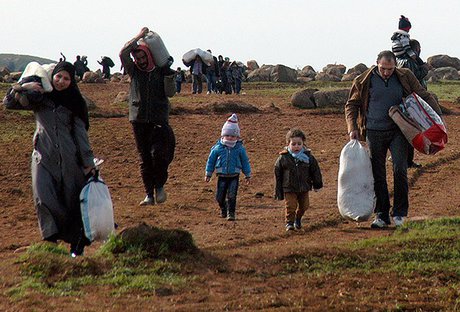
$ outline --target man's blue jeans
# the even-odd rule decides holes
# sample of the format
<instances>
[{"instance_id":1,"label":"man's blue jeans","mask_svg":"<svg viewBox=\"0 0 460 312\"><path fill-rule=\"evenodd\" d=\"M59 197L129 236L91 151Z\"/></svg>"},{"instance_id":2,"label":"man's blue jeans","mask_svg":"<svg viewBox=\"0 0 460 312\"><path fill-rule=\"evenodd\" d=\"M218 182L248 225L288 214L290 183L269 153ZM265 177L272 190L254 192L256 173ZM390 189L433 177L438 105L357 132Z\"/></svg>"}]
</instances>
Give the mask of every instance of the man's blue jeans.
<instances>
[{"instance_id":1,"label":"man's blue jeans","mask_svg":"<svg viewBox=\"0 0 460 312\"><path fill-rule=\"evenodd\" d=\"M408 198L407 158L409 143L399 129L385 131L367 130L367 134L366 139L370 149L372 167L374 179L374 187L376 195L376 205L375 212L377 216L389 224L390 222L390 201L386 173L387 150L390 150L392 160L393 170L394 190L393 207L392 216L407 216L409 203Z\"/></svg>"},{"instance_id":2,"label":"man's blue jeans","mask_svg":"<svg viewBox=\"0 0 460 312\"><path fill-rule=\"evenodd\" d=\"M208 92L215 92L217 91L216 84L216 76L214 72L209 72L206 74L207 82L207 88Z\"/></svg>"},{"instance_id":3,"label":"man's blue jeans","mask_svg":"<svg viewBox=\"0 0 460 312\"><path fill-rule=\"evenodd\" d=\"M226 214L233 215L235 214L236 206L237 193L239 184L239 176L231 177L223 177L219 176L217 182L217 186L216 199L220 207L222 212Z\"/></svg>"}]
</instances>

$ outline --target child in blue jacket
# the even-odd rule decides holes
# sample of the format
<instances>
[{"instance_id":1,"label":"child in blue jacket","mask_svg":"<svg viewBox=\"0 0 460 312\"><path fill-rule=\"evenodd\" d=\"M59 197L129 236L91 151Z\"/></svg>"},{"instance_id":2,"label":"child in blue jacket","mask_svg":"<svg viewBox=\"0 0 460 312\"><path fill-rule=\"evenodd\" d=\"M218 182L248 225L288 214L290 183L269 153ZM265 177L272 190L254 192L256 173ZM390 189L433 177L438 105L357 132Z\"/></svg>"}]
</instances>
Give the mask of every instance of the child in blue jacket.
<instances>
[{"instance_id":1,"label":"child in blue jacket","mask_svg":"<svg viewBox=\"0 0 460 312\"><path fill-rule=\"evenodd\" d=\"M238 125L238 119L236 114L232 114L225 123L221 132L221 137L211 149L206 166L205 182L209 182L215 169L218 178L217 183L216 199L221 210L221 217L226 218L230 221L235 221L236 200L239 182L239 177L241 170L244 174L246 179L246 183L249 184L251 176L251 170L248 157L242 141L240 138L240 129Z\"/></svg>"}]
</instances>

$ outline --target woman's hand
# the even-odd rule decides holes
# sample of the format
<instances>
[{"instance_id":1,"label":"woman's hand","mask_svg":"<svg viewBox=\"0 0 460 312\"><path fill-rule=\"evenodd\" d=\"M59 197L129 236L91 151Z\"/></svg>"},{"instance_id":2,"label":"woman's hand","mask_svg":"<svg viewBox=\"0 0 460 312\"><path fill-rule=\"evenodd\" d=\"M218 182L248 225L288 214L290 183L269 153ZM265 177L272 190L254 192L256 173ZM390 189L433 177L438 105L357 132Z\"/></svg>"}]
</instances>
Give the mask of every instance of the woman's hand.
<instances>
[{"instance_id":1,"label":"woman's hand","mask_svg":"<svg viewBox=\"0 0 460 312\"><path fill-rule=\"evenodd\" d=\"M36 91L42 93L43 95L44 91L44 90L41 84L37 82L30 82L22 84L21 88L24 90Z\"/></svg>"}]
</instances>

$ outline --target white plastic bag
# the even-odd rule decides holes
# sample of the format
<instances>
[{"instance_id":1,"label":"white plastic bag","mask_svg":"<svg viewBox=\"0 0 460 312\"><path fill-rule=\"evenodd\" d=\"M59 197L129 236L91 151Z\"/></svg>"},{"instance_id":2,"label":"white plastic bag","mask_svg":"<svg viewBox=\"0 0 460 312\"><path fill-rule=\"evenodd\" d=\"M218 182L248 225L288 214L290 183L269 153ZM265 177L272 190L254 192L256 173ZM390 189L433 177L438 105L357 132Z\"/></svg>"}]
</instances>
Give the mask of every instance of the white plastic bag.
<instances>
[{"instance_id":1,"label":"white plastic bag","mask_svg":"<svg viewBox=\"0 0 460 312\"><path fill-rule=\"evenodd\" d=\"M196 57L197 56L199 56L206 65L210 66L213 62L213 58L212 54L206 51L204 51L198 48L189 51L184 54L182 58L182 59L185 65L193 61Z\"/></svg>"},{"instance_id":2,"label":"white plastic bag","mask_svg":"<svg viewBox=\"0 0 460 312\"><path fill-rule=\"evenodd\" d=\"M375 206L374 180L373 176L370 155L367 147L362 145L358 140L352 140L345 145L341 152L339 165L338 182L338 195L337 199L339 211L342 216L358 222L369 220L374 210Z\"/></svg>"},{"instance_id":3,"label":"white plastic bag","mask_svg":"<svg viewBox=\"0 0 460 312\"><path fill-rule=\"evenodd\" d=\"M90 241L96 241L94 240L102 241L106 240L110 234L114 231L114 221L112 200L107 186L99 175L98 170L95 175L88 180L86 185L83 188L80 194L80 207L82 216L85 235Z\"/></svg>"}]
</instances>

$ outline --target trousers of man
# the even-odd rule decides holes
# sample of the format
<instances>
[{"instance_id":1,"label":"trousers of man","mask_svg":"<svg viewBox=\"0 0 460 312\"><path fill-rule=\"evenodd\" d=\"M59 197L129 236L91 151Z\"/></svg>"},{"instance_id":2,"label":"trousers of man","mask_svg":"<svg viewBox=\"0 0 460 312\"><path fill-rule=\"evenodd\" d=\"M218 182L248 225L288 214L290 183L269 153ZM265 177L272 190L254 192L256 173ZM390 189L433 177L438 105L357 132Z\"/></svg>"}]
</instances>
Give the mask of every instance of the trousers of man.
<instances>
[{"instance_id":1,"label":"trousers of man","mask_svg":"<svg viewBox=\"0 0 460 312\"><path fill-rule=\"evenodd\" d=\"M309 207L309 192L284 192L285 204L285 217L286 223L293 223L297 219L301 219L306 211Z\"/></svg>"},{"instance_id":2,"label":"trousers of man","mask_svg":"<svg viewBox=\"0 0 460 312\"><path fill-rule=\"evenodd\" d=\"M394 188L393 208L392 215L405 217L408 213L408 207L409 203L408 198L407 158L409 143L399 129L385 131L367 130L366 138L370 150L372 167L374 179L374 188L376 195L376 206L375 211L376 215L384 221L390 224L390 200L387 181L386 171L387 151L390 150L392 159Z\"/></svg>"},{"instance_id":3,"label":"trousers of man","mask_svg":"<svg viewBox=\"0 0 460 312\"><path fill-rule=\"evenodd\" d=\"M168 167L174 158L175 142L175 137L172 129L168 124L164 125L157 125L150 123L132 123L137 149L141 159L140 168L143 182L145 189L147 195L152 196L154 188L160 188L166 183L168 176Z\"/></svg>"}]
</instances>

